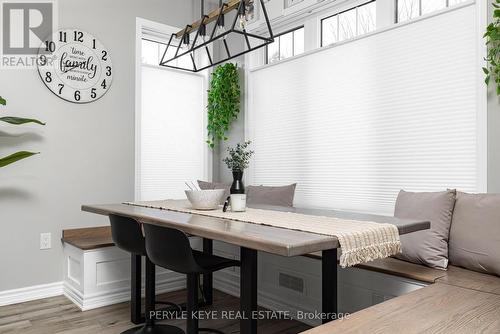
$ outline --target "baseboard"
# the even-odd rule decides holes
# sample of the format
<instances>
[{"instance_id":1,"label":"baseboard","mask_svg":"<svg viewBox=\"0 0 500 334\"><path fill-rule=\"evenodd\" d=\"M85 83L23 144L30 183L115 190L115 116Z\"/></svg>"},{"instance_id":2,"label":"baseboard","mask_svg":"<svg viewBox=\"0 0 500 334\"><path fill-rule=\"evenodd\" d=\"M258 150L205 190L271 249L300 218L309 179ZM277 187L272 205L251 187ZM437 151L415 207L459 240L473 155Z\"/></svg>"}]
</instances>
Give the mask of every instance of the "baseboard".
<instances>
[{"instance_id":1,"label":"baseboard","mask_svg":"<svg viewBox=\"0 0 500 334\"><path fill-rule=\"evenodd\" d=\"M83 296L80 291L76 290L70 284L64 284L64 288L63 291L64 295L83 311L86 311L123 302L130 301L130 288L126 288L112 291L108 291L101 293L91 295ZM156 295L179 290L185 288L185 275L177 275L164 280L157 280L156 285ZM144 295L144 286L141 291Z\"/></svg>"},{"instance_id":2,"label":"baseboard","mask_svg":"<svg viewBox=\"0 0 500 334\"><path fill-rule=\"evenodd\" d=\"M21 303L51 297L58 296L63 294L63 282L56 282L52 283L46 284L4 291L0 292L0 306L3 306Z\"/></svg>"}]
</instances>

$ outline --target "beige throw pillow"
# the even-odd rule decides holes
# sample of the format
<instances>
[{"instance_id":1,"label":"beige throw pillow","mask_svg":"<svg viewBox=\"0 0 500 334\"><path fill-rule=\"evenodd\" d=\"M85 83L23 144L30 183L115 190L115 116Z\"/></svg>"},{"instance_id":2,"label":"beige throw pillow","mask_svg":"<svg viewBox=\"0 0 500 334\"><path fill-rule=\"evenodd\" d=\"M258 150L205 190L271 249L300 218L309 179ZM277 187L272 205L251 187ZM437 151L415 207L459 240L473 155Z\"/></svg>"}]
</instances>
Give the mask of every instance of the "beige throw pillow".
<instances>
[{"instance_id":1,"label":"beige throw pillow","mask_svg":"<svg viewBox=\"0 0 500 334\"><path fill-rule=\"evenodd\" d=\"M500 194L470 194L458 192L450 233L449 253L450 263L459 266L472 270L485 273L500 275Z\"/></svg>"},{"instance_id":2,"label":"beige throw pillow","mask_svg":"<svg viewBox=\"0 0 500 334\"><path fill-rule=\"evenodd\" d=\"M448 244L450 228L456 196L456 190L451 190L440 192L426 192L418 193L408 192L401 190L397 199L394 216L398 218L403 218L425 220L430 221L431 225L430 229L407 234L401 236L402 248L402 253L395 257L403 260L415 263L421 264L440 269L446 269L448 265Z\"/></svg>"}]
</instances>

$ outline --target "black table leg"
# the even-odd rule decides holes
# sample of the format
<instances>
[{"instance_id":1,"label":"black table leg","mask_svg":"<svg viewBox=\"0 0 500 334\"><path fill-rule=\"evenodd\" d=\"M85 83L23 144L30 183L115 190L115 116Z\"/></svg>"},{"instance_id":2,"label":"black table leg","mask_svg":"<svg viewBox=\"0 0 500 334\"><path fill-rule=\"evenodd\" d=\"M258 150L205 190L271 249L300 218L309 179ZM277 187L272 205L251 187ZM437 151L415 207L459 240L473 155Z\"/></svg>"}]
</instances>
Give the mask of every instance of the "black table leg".
<instances>
[{"instance_id":1,"label":"black table leg","mask_svg":"<svg viewBox=\"0 0 500 334\"><path fill-rule=\"evenodd\" d=\"M141 268L142 256L135 254L131 254L131 322L135 324L139 324L145 321L142 316L141 307L141 276L142 272Z\"/></svg>"},{"instance_id":2,"label":"black table leg","mask_svg":"<svg viewBox=\"0 0 500 334\"><path fill-rule=\"evenodd\" d=\"M240 252L241 267L240 274L240 310L242 314L242 318L240 321L240 334L253 334L257 333L257 321L253 316L253 312L257 310L257 251L252 249L241 247Z\"/></svg>"},{"instance_id":3,"label":"black table leg","mask_svg":"<svg viewBox=\"0 0 500 334\"><path fill-rule=\"evenodd\" d=\"M146 257L146 271L145 304L145 320L147 326L153 326L155 317L152 313L155 311L155 298L156 300L155 291L155 283L156 279L155 270L155 265Z\"/></svg>"},{"instance_id":4,"label":"black table leg","mask_svg":"<svg viewBox=\"0 0 500 334\"><path fill-rule=\"evenodd\" d=\"M196 313L198 309L198 293L199 285L198 287L199 278L198 274L188 274L187 277L187 309L186 330L186 334L198 334L198 319Z\"/></svg>"},{"instance_id":5,"label":"black table leg","mask_svg":"<svg viewBox=\"0 0 500 334\"><path fill-rule=\"evenodd\" d=\"M335 319L337 315L337 249L331 249L322 251L322 311L327 317L323 318L323 324L328 322Z\"/></svg>"},{"instance_id":6,"label":"black table leg","mask_svg":"<svg viewBox=\"0 0 500 334\"><path fill-rule=\"evenodd\" d=\"M209 274L203 274L203 285L204 301L205 301L204 305L212 305L213 303L213 274L211 273ZM213 240L209 239L203 238L203 251L205 254L212 255L213 253Z\"/></svg>"}]
</instances>

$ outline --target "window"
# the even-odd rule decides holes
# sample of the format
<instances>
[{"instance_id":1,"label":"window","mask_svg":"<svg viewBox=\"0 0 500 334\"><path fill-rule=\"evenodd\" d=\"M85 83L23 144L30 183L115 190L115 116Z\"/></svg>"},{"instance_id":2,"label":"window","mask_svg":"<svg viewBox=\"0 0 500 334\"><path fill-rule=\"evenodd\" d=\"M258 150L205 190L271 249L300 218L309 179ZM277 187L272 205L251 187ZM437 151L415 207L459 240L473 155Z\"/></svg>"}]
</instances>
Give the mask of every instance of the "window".
<instances>
[{"instance_id":1,"label":"window","mask_svg":"<svg viewBox=\"0 0 500 334\"><path fill-rule=\"evenodd\" d=\"M396 22L402 22L413 19L420 16L430 13L452 6L459 4L468 0L396 0L397 13Z\"/></svg>"},{"instance_id":2,"label":"window","mask_svg":"<svg viewBox=\"0 0 500 334\"><path fill-rule=\"evenodd\" d=\"M204 113L205 103L205 80L202 75L158 67L143 65L141 69L141 107L138 113L137 133L136 134L138 142L136 154L136 200L151 200L161 198L184 198L185 180L207 179L207 160Z\"/></svg>"},{"instance_id":3,"label":"window","mask_svg":"<svg viewBox=\"0 0 500 334\"><path fill-rule=\"evenodd\" d=\"M481 191L481 172L477 139L478 131L476 99L476 54L475 6L470 6L430 20L423 20L334 48L312 53L296 60L254 70L248 79L247 139L252 140L252 148L255 152L247 175L249 184L279 185L297 183L294 205L298 207L309 207L339 209L387 214L393 214L395 200L400 189L415 191L440 191L447 188L465 189L472 192ZM460 53L460 57L435 57L435 55ZM268 87L273 87L271 95Z\"/></svg>"},{"instance_id":4,"label":"window","mask_svg":"<svg viewBox=\"0 0 500 334\"><path fill-rule=\"evenodd\" d=\"M268 64L294 56L298 55L304 52L304 27L300 27L293 30L283 33L279 35L275 36L275 41L267 46L266 51Z\"/></svg>"},{"instance_id":5,"label":"window","mask_svg":"<svg viewBox=\"0 0 500 334\"><path fill-rule=\"evenodd\" d=\"M147 39L142 39L142 56L141 60L142 64L145 64L158 66L160 61L162 58L165 51L167 45L163 43L158 42ZM179 65L183 67L191 67L191 60L187 57L181 57L176 61L176 65ZM170 47L166 57L174 57L176 50L174 47Z\"/></svg>"},{"instance_id":6,"label":"window","mask_svg":"<svg viewBox=\"0 0 500 334\"><path fill-rule=\"evenodd\" d=\"M370 2L323 19L321 21L321 46L329 45L361 35L372 31L376 29L376 1L372 1Z\"/></svg>"}]
</instances>

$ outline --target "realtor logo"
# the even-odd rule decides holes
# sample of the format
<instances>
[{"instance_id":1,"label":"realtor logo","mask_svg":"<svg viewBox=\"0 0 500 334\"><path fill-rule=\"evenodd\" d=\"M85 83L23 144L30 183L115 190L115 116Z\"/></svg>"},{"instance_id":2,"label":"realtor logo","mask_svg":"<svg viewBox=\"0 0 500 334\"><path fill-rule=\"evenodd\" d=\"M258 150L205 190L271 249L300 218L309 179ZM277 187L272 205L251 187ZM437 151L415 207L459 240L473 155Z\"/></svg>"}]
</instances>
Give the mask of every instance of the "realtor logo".
<instances>
[{"instance_id":1,"label":"realtor logo","mask_svg":"<svg viewBox=\"0 0 500 334\"><path fill-rule=\"evenodd\" d=\"M23 67L33 67L36 63L36 57L40 47L48 36L51 36L56 27L55 22L55 3L51 0L40 1L40 0L23 1L19 0L0 0L1 6L1 27L2 67L18 68Z\"/></svg>"}]
</instances>

